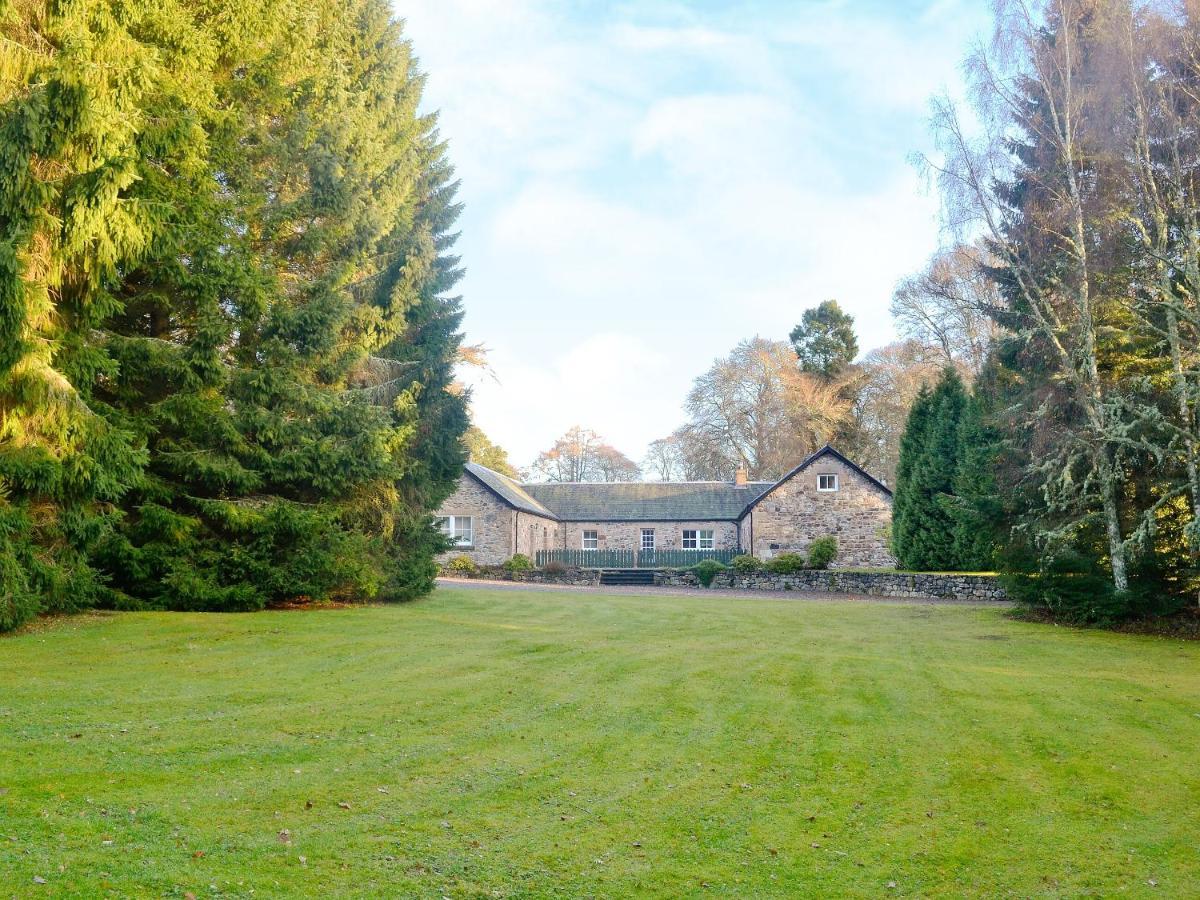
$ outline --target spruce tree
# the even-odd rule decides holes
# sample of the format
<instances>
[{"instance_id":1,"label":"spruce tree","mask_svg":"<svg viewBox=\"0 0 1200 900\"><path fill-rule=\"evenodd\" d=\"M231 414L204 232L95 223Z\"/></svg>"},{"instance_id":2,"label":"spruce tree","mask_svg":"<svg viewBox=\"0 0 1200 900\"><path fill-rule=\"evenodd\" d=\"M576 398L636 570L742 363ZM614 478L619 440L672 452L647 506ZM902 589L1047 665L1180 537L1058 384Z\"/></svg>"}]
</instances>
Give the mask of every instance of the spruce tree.
<instances>
[{"instance_id":1,"label":"spruce tree","mask_svg":"<svg viewBox=\"0 0 1200 900\"><path fill-rule=\"evenodd\" d=\"M104 322L122 308L124 276L150 254L170 212L153 202L142 187L165 167L194 168L203 152L189 110L206 102L190 75L193 53L202 60L210 46L177 4L135 2L118 6L86 3L52 7L6 4L0 12L0 194L0 628L11 627L40 610L65 610L100 601L109 593L89 557L120 519L117 505L139 478L146 455L129 423L111 409L96 388L116 377L118 369L107 347Z\"/></svg>"},{"instance_id":2,"label":"spruce tree","mask_svg":"<svg viewBox=\"0 0 1200 900\"><path fill-rule=\"evenodd\" d=\"M995 429L986 422L985 400L976 393L967 399L958 427L956 467L952 483L953 497L948 506L953 522L953 552L957 568L970 571L991 570L995 563L994 548L1004 528L1004 508L999 496L996 473L998 462L1000 438Z\"/></svg>"},{"instance_id":3,"label":"spruce tree","mask_svg":"<svg viewBox=\"0 0 1200 900\"><path fill-rule=\"evenodd\" d=\"M909 410L901 440L897 468L892 514L892 548L901 568L919 568L919 538L921 505L913 475L919 465L927 444L933 404L929 387L923 385Z\"/></svg>"},{"instance_id":4,"label":"spruce tree","mask_svg":"<svg viewBox=\"0 0 1200 900\"><path fill-rule=\"evenodd\" d=\"M910 413L901 446L893 511L893 546L901 567L918 570L953 570L959 567L954 535L954 520L951 515L954 478L957 470L959 425L966 402L966 394L961 379L953 369L947 368L932 391L921 391Z\"/></svg>"},{"instance_id":5,"label":"spruce tree","mask_svg":"<svg viewBox=\"0 0 1200 900\"><path fill-rule=\"evenodd\" d=\"M71 5L44 19L7 11L3 34L24 53L0 67L0 297L0 628L56 603L55 599L164 607L245 609L296 597L411 596L431 586L433 552L442 546L428 514L452 488L461 464L465 405L450 383L461 315L458 300L445 295L459 275L453 245L454 183L432 118L417 113L422 80L387 3L225 0L215 9L186 4Z\"/></svg>"},{"instance_id":6,"label":"spruce tree","mask_svg":"<svg viewBox=\"0 0 1200 900\"><path fill-rule=\"evenodd\" d=\"M121 540L112 544L108 567L123 589L157 605L197 608L252 608L298 596L411 596L432 586L432 553L441 546L427 514L451 488L462 460L457 438L466 425L462 399L448 392L460 313L444 293L458 276L447 232L458 210L432 120L417 114L421 82L398 26L383 2L327 2L277 11L285 26L271 42L241 49L241 58L218 66L217 94L232 114L213 127L212 175L234 231L170 278L200 282L201 295L217 300L189 329L183 321L166 329L185 336L178 351L206 377L187 379L147 409L152 422L150 478ZM215 367L205 363L223 345Z\"/></svg>"}]
</instances>

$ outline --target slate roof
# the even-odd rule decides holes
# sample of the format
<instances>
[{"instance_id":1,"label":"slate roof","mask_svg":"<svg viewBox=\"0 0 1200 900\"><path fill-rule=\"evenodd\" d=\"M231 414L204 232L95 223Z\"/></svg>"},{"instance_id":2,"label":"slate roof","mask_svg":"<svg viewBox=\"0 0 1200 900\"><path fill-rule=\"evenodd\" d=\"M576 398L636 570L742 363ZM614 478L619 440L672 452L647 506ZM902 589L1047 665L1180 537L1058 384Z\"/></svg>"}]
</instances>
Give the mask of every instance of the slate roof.
<instances>
[{"instance_id":1,"label":"slate roof","mask_svg":"<svg viewBox=\"0 0 1200 900\"><path fill-rule=\"evenodd\" d=\"M514 508L549 518L558 518L552 512L527 493L523 486L504 475L478 464L468 462L465 469L494 494Z\"/></svg>"},{"instance_id":2,"label":"slate roof","mask_svg":"<svg viewBox=\"0 0 1200 900\"><path fill-rule=\"evenodd\" d=\"M683 482L679 483L540 483L523 485L525 491L563 521L658 521L737 520L751 503L773 486L775 482L753 482L740 488L729 482Z\"/></svg>"},{"instance_id":3,"label":"slate roof","mask_svg":"<svg viewBox=\"0 0 1200 900\"><path fill-rule=\"evenodd\" d=\"M513 508L556 520L598 522L739 520L764 496L826 455L834 456L891 498L892 492L888 487L827 444L776 482L752 482L741 488L729 482L518 483L503 475L476 463L467 463L466 470L495 495Z\"/></svg>"}]
</instances>

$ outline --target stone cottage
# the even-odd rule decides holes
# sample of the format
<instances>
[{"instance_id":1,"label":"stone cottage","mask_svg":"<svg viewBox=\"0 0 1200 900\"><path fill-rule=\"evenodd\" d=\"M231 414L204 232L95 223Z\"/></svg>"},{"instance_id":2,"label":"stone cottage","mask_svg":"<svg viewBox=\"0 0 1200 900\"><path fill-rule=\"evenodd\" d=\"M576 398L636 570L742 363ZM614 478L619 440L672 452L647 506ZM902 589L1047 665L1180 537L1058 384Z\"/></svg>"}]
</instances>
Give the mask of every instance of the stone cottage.
<instances>
[{"instance_id":1,"label":"stone cottage","mask_svg":"<svg viewBox=\"0 0 1200 900\"><path fill-rule=\"evenodd\" d=\"M478 464L468 463L456 490L436 513L441 527L457 546L445 556L465 554L481 565L499 564L518 552L533 558L539 550L732 550L766 559L784 552L803 552L814 538L832 534L838 541L837 567L890 567L896 564L888 549L892 495L885 485L830 446L826 445L776 482L750 482L741 471L733 482L622 483L520 483Z\"/></svg>"}]
</instances>

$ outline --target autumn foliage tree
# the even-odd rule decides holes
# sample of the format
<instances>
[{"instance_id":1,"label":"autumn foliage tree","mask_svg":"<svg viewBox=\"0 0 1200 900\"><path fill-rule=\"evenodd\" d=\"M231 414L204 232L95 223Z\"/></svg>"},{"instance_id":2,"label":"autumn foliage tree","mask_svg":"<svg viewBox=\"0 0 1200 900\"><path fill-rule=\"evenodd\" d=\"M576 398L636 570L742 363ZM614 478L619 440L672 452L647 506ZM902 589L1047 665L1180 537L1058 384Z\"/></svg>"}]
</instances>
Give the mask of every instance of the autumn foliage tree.
<instances>
[{"instance_id":1,"label":"autumn foliage tree","mask_svg":"<svg viewBox=\"0 0 1200 900\"><path fill-rule=\"evenodd\" d=\"M609 444L595 431L574 425L548 449L540 454L531 467L531 474L535 477L552 482L603 482L634 481L640 476L640 470L637 464Z\"/></svg>"}]
</instances>

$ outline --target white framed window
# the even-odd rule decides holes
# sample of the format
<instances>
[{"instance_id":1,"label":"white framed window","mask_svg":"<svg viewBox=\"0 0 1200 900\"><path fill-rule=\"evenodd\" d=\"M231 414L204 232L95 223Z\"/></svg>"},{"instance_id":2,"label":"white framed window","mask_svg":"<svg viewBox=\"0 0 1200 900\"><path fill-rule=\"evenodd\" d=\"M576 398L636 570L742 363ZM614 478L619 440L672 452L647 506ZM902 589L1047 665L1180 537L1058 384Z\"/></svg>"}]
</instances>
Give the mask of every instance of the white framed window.
<instances>
[{"instance_id":1,"label":"white framed window","mask_svg":"<svg viewBox=\"0 0 1200 900\"><path fill-rule=\"evenodd\" d=\"M582 532L582 550L594 550L598 549L598 532L594 530L586 530Z\"/></svg>"},{"instance_id":2,"label":"white framed window","mask_svg":"<svg viewBox=\"0 0 1200 900\"><path fill-rule=\"evenodd\" d=\"M655 533L654 529L643 528L641 531L641 541L640 546L643 551L653 551L655 548Z\"/></svg>"},{"instance_id":3,"label":"white framed window","mask_svg":"<svg viewBox=\"0 0 1200 900\"><path fill-rule=\"evenodd\" d=\"M685 529L682 533L682 548L686 550L710 550L714 549L714 532L710 529L701 529L695 530Z\"/></svg>"},{"instance_id":4,"label":"white framed window","mask_svg":"<svg viewBox=\"0 0 1200 900\"><path fill-rule=\"evenodd\" d=\"M447 516L437 519L438 527L447 537L451 539L456 547L473 547L473 517L467 516Z\"/></svg>"},{"instance_id":5,"label":"white framed window","mask_svg":"<svg viewBox=\"0 0 1200 900\"><path fill-rule=\"evenodd\" d=\"M827 474L818 474L818 491L825 492L835 492L839 490L839 480L837 474Z\"/></svg>"}]
</instances>

